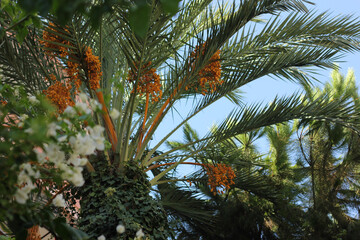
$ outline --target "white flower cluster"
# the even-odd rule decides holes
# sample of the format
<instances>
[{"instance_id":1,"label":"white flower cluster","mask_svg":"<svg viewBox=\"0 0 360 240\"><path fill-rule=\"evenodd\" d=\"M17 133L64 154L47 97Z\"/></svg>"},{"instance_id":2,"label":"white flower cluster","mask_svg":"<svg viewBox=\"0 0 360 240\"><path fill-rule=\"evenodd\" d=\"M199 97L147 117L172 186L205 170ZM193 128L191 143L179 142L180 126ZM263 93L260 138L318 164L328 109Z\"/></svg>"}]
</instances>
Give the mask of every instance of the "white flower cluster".
<instances>
[{"instance_id":1,"label":"white flower cluster","mask_svg":"<svg viewBox=\"0 0 360 240\"><path fill-rule=\"evenodd\" d=\"M117 119L120 115L120 112L118 110L114 109L112 109L111 113L110 111L110 116L113 120Z\"/></svg>"},{"instance_id":2,"label":"white flower cluster","mask_svg":"<svg viewBox=\"0 0 360 240\"><path fill-rule=\"evenodd\" d=\"M20 166L21 171L18 176L18 180L17 183L21 188L18 189L14 195L17 202L21 204L24 204L29 197L29 194L35 187L31 178L31 177L35 178L39 178L40 176L40 172L33 166L29 164L31 163L25 163Z\"/></svg>"},{"instance_id":3,"label":"white flower cluster","mask_svg":"<svg viewBox=\"0 0 360 240\"><path fill-rule=\"evenodd\" d=\"M106 240L105 236L103 235L102 235L98 237L97 240Z\"/></svg>"},{"instance_id":4,"label":"white flower cluster","mask_svg":"<svg viewBox=\"0 0 360 240\"><path fill-rule=\"evenodd\" d=\"M139 229L136 233L136 235L135 240L139 240L143 238L145 235L142 230L143 229Z\"/></svg>"},{"instance_id":5,"label":"white flower cluster","mask_svg":"<svg viewBox=\"0 0 360 240\"><path fill-rule=\"evenodd\" d=\"M85 183L82 175L83 167L86 165L87 161L86 155L87 156L94 154L95 150L103 151L105 147L104 142L105 140L102 134L103 134L104 129L101 125L97 125L93 128L89 127L86 128L88 134L84 134L78 133L74 136L68 138L63 136L57 139L60 142L57 144L53 144L45 145L43 154L37 154L42 155L38 160L39 162L46 158L62 171L62 178L71 182L76 186L81 186ZM72 152L67 160L65 158L65 152L62 151L60 145L68 145L72 150ZM64 140L67 139L68 141Z\"/></svg>"},{"instance_id":6,"label":"white flower cluster","mask_svg":"<svg viewBox=\"0 0 360 240\"><path fill-rule=\"evenodd\" d=\"M121 224L120 224L116 227L116 231L120 234L124 233L125 231L125 226Z\"/></svg>"},{"instance_id":7,"label":"white flower cluster","mask_svg":"<svg viewBox=\"0 0 360 240\"><path fill-rule=\"evenodd\" d=\"M57 195L55 198L54 198L52 203L57 207L63 207L61 208L65 207L65 201L62 194Z\"/></svg>"},{"instance_id":8,"label":"white flower cluster","mask_svg":"<svg viewBox=\"0 0 360 240\"><path fill-rule=\"evenodd\" d=\"M19 122L17 124L18 127L23 127L24 125L24 121L30 117L26 114L21 114L19 117Z\"/></svg>"},{"instance_id":9,"label":"white flower cluster","mask_svg":"<svg viewBox=\"0 0 360 240\"><path fill-rule=\"evenodd\" d=\"M40 103L40 102L35 96L31 95L29 95L28 98L29 102L35 105Z\"/></svg>"},{"instance_id":10,"label":"white flower cluster","mask_svg":"<svg viewBox=\"0 0 360 240\"><path fill-rule=\"evenodd\" d=\"M43 164L48 163L52 163L56 169L60 169L61 178L70 182L76 186L82 186L84 183L84 179L82 174L83 168L87 163L87 156L94 154L96 149L97 150L103 151L105 147L103 134L104 130L103 126L98 125L86 128L86 132L81 133L79 132L74 136L61 135L58 131L62 128L55 121L47 125L47 137L54 137L55 142L44 144L42 148L38 147L34 149L37 157L38 163ZM33 183L33 179L40 178L39 170L37 170L38 166L26 163L20 166L21 171L18 178L18 185L20 186L17 190L15 197L16 201L21 204L24 204L29 197L29 193L36 187ZM69 107L63 112L71 118L76 115L76 109ZM58 206L64 206L62 196L58 195L54 200L54 204ZM78 104L75 107L84 113L88 113L89 108ZM71 122L65 118L61 120L68 123L68 127L72 126ZM26 116L20 116L22 121L26 119ZM27 132L31 135L31 130Z\"/></svg>"},{"instance_id":11,"label":"white flower cluster","mask_svg":"<svg viewBox=\"0 0 360 240\"><path fill-rule=\"evenodd\" d=\"M136 233L136 235L134 239L135 240L139 240L143 239L143 238L145 235L143 231L141 230L143 229L139 229ZM117 233L121 234L125 232L125 226L121 224L117 225L116 229ZM106 240L106 237L103 235L102 235L98 237L97 240Z\"/></svg>"}]
</instances>

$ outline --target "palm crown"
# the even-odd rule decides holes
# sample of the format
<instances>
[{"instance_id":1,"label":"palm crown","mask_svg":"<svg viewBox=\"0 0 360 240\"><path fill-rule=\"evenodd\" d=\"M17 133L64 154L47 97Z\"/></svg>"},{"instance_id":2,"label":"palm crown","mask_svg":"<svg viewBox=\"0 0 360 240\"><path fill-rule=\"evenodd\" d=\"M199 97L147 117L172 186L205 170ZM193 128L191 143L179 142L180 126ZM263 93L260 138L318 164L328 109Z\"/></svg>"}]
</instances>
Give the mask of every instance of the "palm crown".
<instances>
[{"instance_id":1,"label":"palm crown","mask_svg":"<svg viewBox=\"0 0 360 240\"><path fill-rule=\"evenodd\" d=\"M172 170L205 149L230 138L262 127L295 119L332 121L355 129L360 116L353 115L354 105L345 99L327 101L328 95L320 96L310 102L303 99L300 94L276 99L266 106L256 105L246 106L242 104L237 90L246 84L265 76L272 76L306 85L311 84L311 67L330 68L341 52L359 51L360 23L350 16L332 17L327 13L319 14L306 8L308 1L296 0L244 0L230 4L212 4L210 0L183 1L177 15L170 17L163 13L157 1L150 1L151 16L148 28L144 37L137 36L129 26L129 9L113 5L113 14L103 16L99 28L93 28L87 19L77 15L65 26L58 25L51 17L43 21L46 27L43 32L33 29L21 45L16 42L14 35L10 32L2 39L0 61L4 82L15 85L24 85L29 92L45 94L62 111L74 102L76 95L81 91L102 104L103 115L93 117L104 125L111 147L105 155L105 160L121 172L128 163L133 163L145 170L163 166L150 181L150 185L157 185ZM215 130L205 136L159 154L157 150L176 131L197 114L225 96L234 104L234 109ZM149 149L149 143L164 117L176 108L176 102L189 98L194 98L194 105L177 125L169 130L168 134ZM177 150L188 146L192 150L186 155L177 155ZM111 118L113 110L119 113L119 118ZM260 20L263 16L270 17L266 21ZM160 165L165 159L168 163Z\"/></svg>"}]
</instances>

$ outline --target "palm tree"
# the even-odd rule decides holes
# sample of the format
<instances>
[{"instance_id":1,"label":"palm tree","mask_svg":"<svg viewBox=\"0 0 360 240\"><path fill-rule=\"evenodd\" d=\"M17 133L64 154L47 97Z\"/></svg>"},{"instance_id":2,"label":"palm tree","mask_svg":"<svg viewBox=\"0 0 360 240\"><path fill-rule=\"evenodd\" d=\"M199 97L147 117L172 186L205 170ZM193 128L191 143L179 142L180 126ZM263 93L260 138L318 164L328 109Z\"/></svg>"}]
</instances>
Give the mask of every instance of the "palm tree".
<instances>
[{"instance_id":1,"label":"palm tree","mask_svg":"<svg viewBox=\"0 0 360 240\"><path fill-rule=\"evenodd\" d=\"M358 223L357 219L351 216L359 206L357 191L358 185L358 152L357 148L358 142L358 135L346 128L337 124L320 121L313 121L309 123L294 122L292 126L288 123L265 128L265 131L270 143L270 153L266 159L272 175L284 183L285 187L282 193L287 197L289 202L303 208L298 214L300 218L298 222L303 229L301 238L331 239L342 238L351 239L358 234L355 230ZM358 96L354 73L350 70L346 77L340 74L339 69L334 69L331 75L332 81L325 84L324 89L305 87L306 97L310 102L314 100L313 96L326 94L333 96L329 101L335 98L348 100L358 104ZM289 236L289 230L279 225L278 233L281 238L295 238L295 236ZM296 128L298 138L293 138Z\"/></svg>"},{"instance_id":2,"label":"palm tree","mask_svg":"<svg viewBox=\"0 0 360 240\"><path fill-rule=\"evenodd\" d=\"M358 149L359 139L358 135L348 129L336 124L314 121L309 124L301 126L298 136L300 151L300 156L298 163L305 171L310 180L308 192L310 193L308 200L310 228L308 230L310 235L319 239L328 239L335 236L339 229L348 230L346 237L351 239L359 233L353 230L358 221L351 216L354 211L359 208L358 183L359 152ZM332 73L332 78L331 83L327 83L322 92L318 89L311 90L307 88L307 93L313 95L310 91L317 91L318 94L330 94L335 98L341 98L353 101L355 105L359 104L358 96L354 73L350 70L346 77L341 74L337 68Z\"/></svg>"},{"instance_id":3,"label":"palm tree","mask_svg":"<svg viewBox=\"0 0 360 240\"><path fill-rule=\"evenodd\" d=\"M205 162L228 163L239 173L232 188L222 195L213 196L203 178L189 176L197 190L192 189L196 194L199 190L208 197L202 199L205 204L215 207L212 213L214 222L212 229L216 229L213 238L226 239L232 239L236 236L246 239L270 239L274 238L285 239L335 239L340 237L348 239L356 238L358 233L355 229L359 223L357 219L351 216L359 209L358 192L358 135L346 128L326 122L315 121L305 124L296 121L292 124L288 122L267 127L262 131L252 132L236 136L224 142L214 145L199 153L192 159L196 162ZM336 68L332 73L332 81L324 86L324 90L306 88L308 96L328 94L336 98L345 98L358 104L358 94L354 75L351 70L345 78ZM183 130L185 142L167 142L171 148L178 148L198 139L196 131L186 124ZM270 146L269 154L262 156L255 149L256 139L264 134L267 138ZM186 233L192 233L189 238L194 235L208 237L194 225L187 223ZM194 150L185 146L181 151L186 155ZM244 177L248 169L252 169L249 176ZM296 142L295 132L298 128L298 138ZM187 208L183 205L182 210Z\"/></svg>"},{"instance_id":4,"label":"palm tree","mask_svg":"<svg viewBox=\"0 0 360 240\"><path fill-rule=\"evenodd\" d=\"M202 201L202 205L208 206L207 213L211 215L212 222L208 222L208 227L193 223L191 216L184 218L178 217L184 226L183 229L178 229L181 234L179 239L193 239L195 235L200 239L232 239L236 238L247 239L277 239L272 225L271 216L275 205L281 203L280 193L280 185L273 181L266 172L267 166L256 149L254 141L263 135L263 131L253 131L248 133L235 136L232 138L205 149L194 156L192 160L196 163L206 164L210 163L221 164L225 163L231 166L236 172L233 185L226 191L221 194L214 194L207 182L209 177L205 171L201 168L187 177L187 181L191 183L189 189L177 189L178 192L183 191L184 193L192 191L192 195L181 194L183 203L176 213L167 207L179 199L169 199L167 192L160 191L161 198L166 198L164 208L169 211L170 216L178 214L184 211L189 211L193 205L185 204L190 202L202 192L202 198L196 198L198 202ZM169 148L176 148L188 145L188 143L196 140L198 135L187 123L183 130L185 142L180 142L172 141L168 142ZM184 147L181 151L184 155L192 153L193 149ZM196 213L206 213L200 209Z\"/></svg>"},{"instance_id":5,"label":"palm tree","mask_svg":"<svg viewBox=\"0 0 360 240\"><path fill-rule=\"evenodd\" d=\"M244 0L230 4L219 4L215 7L210 0L197 0L182 2L178 12L173 18L163 13L158 1L150 1L150 22L144 37L135 34L129 24L131 16L128 9L113 3L113 13L103 16L98 29L92 28L87 18L80 15L75 16L67 26L58 25L51 16L44 20L44 30L30 29L30 33L21 45L17 42L11 29L2 37L0 60L4 83L23 86L33 94L44 94L58 106L61 113L68 105L73 105L77 93L81 91L102 104L103 115L93 117L105 127L111 147L95 159L91 159L88 168L90 172L85 187L81 189L82 201L81 226L94 236L104 234L108 237L114 236L112 231L120 219L128 224L128 233L124 237L134 236L136 229L143 228L145 233L157 239L164 238L165 230L162 234L154 230L164 226L164 220L149 196L150 187L168 182L167 175L179 165L187 162L201 151L233 137L266 126L295 119L332 121L355 129L359 115L353 115L354 105L343 99L327 101L328 96L321 96L312 101L306 101L298 94L276 99L266 106L254 105L246 106L242 104L236 90L247 84L264 76L272 76L307 85L311 84L311 67L329 68L333 66L339 52L351 52L359 50L360 23L350 16L332 17L327 13L319 14L307 9L306 4L310 1L292 0ZM159 153L158 149L165 143L172 134L200 112L224 96L234 104L234 111L226 117L216 130L184 146ZM176 110L176 103L184 99L192 99L195 103L182 120L169 130L167 135L149 148L149 144L165 116ZM159 170L148 183L144 171L157 169ZM193 150L187 155L176 155L176 151L185 146ZM110 196L115 196L111 205L102 199ZM266 15L271 17L264 24L258 19ZM117 119L111 117L113 109L120 115ZM128 209L142 209L129 214ZM155 215L162 221L153 221ZM13 16L4 14L9 18L9 23ZM287 16L281 17L282 12L286 12ZM108 190L104 195L103 187Z\"/></svg>"}]
</instances>

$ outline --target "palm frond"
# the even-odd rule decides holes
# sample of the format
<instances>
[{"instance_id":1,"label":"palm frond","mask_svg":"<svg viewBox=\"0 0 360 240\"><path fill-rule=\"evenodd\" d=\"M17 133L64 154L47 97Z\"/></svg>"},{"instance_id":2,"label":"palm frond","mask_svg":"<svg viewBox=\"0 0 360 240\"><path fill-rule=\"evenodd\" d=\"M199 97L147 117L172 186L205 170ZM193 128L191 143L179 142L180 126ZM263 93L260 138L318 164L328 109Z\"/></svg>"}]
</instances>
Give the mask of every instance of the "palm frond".
<instances>
[{"instance_id":1,"label":"palm frond","mask_svg":"<svg viewBox=\"0 0 360 240\"><path fill-rule=\"evenodd\" d=\"M54 61L43 53L40 48L40 45L35 33L30 33L21 46L17 41L14 35L10 34L4 37L2 42L0 45L0 66L3 77L2 78L2 84L9 84L15 86L23 86L30 94L38 94L42 90L46 89L49 84L50 76L52 73L56 76L62 76L62 72L56 65Z\"/></svg>"},{"instance_id":2,"label":"palm frond","mask_svg":"<svg viewBox=\"0 0 360 240\"><path fill-rule=\"evenodd\" d=\"M214 208L213 210L206 200L200 198L193 192L177 187L170 188L169 186L165 188L159 188L161 195L161 201L166 210L172 215L177 217L183 220L183 221L196 222L201 225L208 227L212 227L215 222L214 213Z\"/></svg>"},{"instance_id":3,"label":"palm frond","mask_svg":"<svg viewBox=\"0 0 360 240\"><path fill-rule=\"evenodd\" d=\"M227 133L239 134L262 127L295 119L302 119L306 121L315 119L318 120L335 122L343 125L347 127L354 128L357 124L359 116L353 115L356 107L350 103L345 99L340 99L329 102L329 98L325 95L318 98L313 102L310 103L302 99L302 96L296 94L287 98L275 99L272 103L263 108L259 105L255 105L249 108L243 108L230 114L224 122L219 125L216 135L222 136L218 139L226 138L228 137Z\"/></svg>"}]
</instances>

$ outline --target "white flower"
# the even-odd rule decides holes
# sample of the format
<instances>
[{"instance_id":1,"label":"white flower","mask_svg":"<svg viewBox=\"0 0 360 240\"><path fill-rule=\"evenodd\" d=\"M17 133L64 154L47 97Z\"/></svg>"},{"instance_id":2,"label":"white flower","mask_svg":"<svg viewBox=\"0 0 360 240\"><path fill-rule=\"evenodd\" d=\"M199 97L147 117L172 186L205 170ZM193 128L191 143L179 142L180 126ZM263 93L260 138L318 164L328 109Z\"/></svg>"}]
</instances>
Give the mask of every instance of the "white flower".
<instances>
[{"instance_id":1,"label":"white flower","mask_svg":"<svg viewBox=\"0 0 360 240\"><path fill-rule=\"evenodd\" d=\"M30 134L31 136L34 132L35 131L31 128L29 128L24 131L24 132Z\"/></svg>"},{"instance_id":2,"label":"white flower","mask_svg":"<svg viewBox=\"0 0 360 240\"><path fill-rule=\"evenodd\" d=\"M21 171L20 172L18 176L17 183L20 185L26 182L27 182L31 181L31 179L29 175L23 170Z\"/></svg>"},{"instance_id":3,"label":"white flower","mask_svg":"<svg viewBox=\"0 0 360 240\"><path fill-rule=\"evenodd\" d=\"M94 140L88 135L86 135L82 136L79 132L76 136L76 138L72 136L73 137L70 137L69 141L72 146L74 153L81 155L89 155L94 153L96 147L95 144Z\"/></svg>"},{"instance_id":4,"label":"white flower","mask_svg":"<svg viewBox=\"0 0 360 240\"><path fill-rule=\"evenodd\" d=\"M30 176L34 176L35 174L35 173L30 164L28 163L24 163L20 165L20 169L21 167L25 172L26 170L26 173Z\"/></svg>"},{"instance_id":5,"label":"white flower","mask_svg":"<svg viewBox=\"0 0 360 240\"><path fill-rule=\"evenodd\" d=\"M41 148L41 150L37 148L36 147L33 151L36 153L38 162L42 164L43 163L46 161L46 155L42 150Z\"/></svg>"},{"instance_id":6,"label":"white flower","mask_svg":"<svg viewBox=\"0 0 360 240\"><path fill-rule=\"evenodd\" d=\"M97 125L93 128L89 127L87 128L89 132L92 137L99 136L101 136L104 130L104 127L100 126L102 125Z\"/></svg>"},{"instance_id":7,"label":"white flower","mask_svg":"<svg viewBox=\"0 0 360 240\"><path fill-rule=\"evenodd\" d=\"M46 155L49 159L49 160L57 165L64 161L65 159L65 153L61 151L60 146L57 145L53 143L48 144L50 145L45 145L44 148Z\"/></svg>"},{"instance_id":8,"label":"white flower","mask_svg":"<svg viewBox=\"0 0 360 240\"><path fill-rule=\"evenodd\" d=\"M30 117L26 114L21 114L19 118L20 121L24 121Z\"/></svg>"},{"instance_id":9,"label":"white flower","mask_svg":"<svg viewBox=\"0 0 360 240\"><path fill-rule=\"evenodd\" d=\"M73 125L68 119L64 119L63 121L70 127Z\"/></svg>"},{"instance_id":10,"label":"white flower","mask_svg":"<svg viewBox=\"0 0 360 240\"><path fill-rule=\"evenodd\" d=\"M87 164L88 160L87 158L80 158L80 161L79 166L85 166Z\"/></svg>"},{"instance_id":11,"label":"white flower","mask_svg":"<svg viewBox=\"0 0 360 240\"><path fill-rule=\"evenodd\" d=\"M121 224L120 224L116 227L116 231L120 234L124 233L125 231L125 226Z\"/></svg>"},{"instance_id":12,"label":"white flower","mask_svg":"<svg viewBox=\"0 0 360 240\"><path fill-rule=\"evenodd\" d=\"M67 139L67 135L62 135L64 136L58 137L57 141L58 139L58 142L63 142Z\"/></svg>"},{"instance_id":13,"label":"white flower","mask_svg":"<svg viewBox=\"0 0 360 240\"><path fill-rule=\"evenodd\" d=\"M82 173L83 168L81 167L71 167L66 164L62 164L58 167L63 171L61 177L73 183L75 185L73 186L78 186L78 187L83 185L85 181L84 181Z\"/></svg>"},{"instance_id":14,"label":"white flower","mask_svg":"<svg viewBox=\"0 0 360 240\"><path fill-rule=\"evenodd\" d=\"M80 162L80 160L78 154L72 154L68 160L68 163L73 165L74 166L79 166Z\"/></svg>"},{"instance_id":15,"label":"white flower","mask_svg":"<svg viewBox=\"0 0 360 240\"><path fill-rule=\"evenodd\" d=\"M63 171L62 172L61 176L63 179L67 179L67 180L71 178L73 176L73 172L72 168L68 165L64 163L63 163L59 165L59 169Z\"/></svg>"},{"instance_id":16,"label":"white flower","mask_svg":"<svg viewBox=\"0 0 360 240\"><path fill-rule=\"evenodd\" d=\"M87 100L87 95L84 93L80 93L79 95L79 99L80 98L82 102L86 102Z\"/></svg>"},{"instance_id":17,"label":"white flower","mask_svg":"<svg viewBox=\"0 0 360 240\"><path fill-rule=\"evenodd\" d=\"M27 199L28 199L28 195L23 191L21 189L17 189L17 190L14 196L16 201L21 204L25 204Z\"/></svg>"},{"instance_id":18,"label":"white flower","mask_svg":"<svg viewBox=\"0 0 360 240\"><path fill-rule=\"evenodd\" d=\"M19 95L19 89L17 88L15 88L14 92L14 96L18 97Z\"/></svg>"},{"instance_id":19,"label":"white flower","mask_svg":"<svg viewBox=\"0 0 360 240\"><path fill-rule=\"evenodd\" d=\"M89 114L91 114L91 108L90 110L86 103L82 102L77 102L75 106L76 106L78 110L82 113Z\"/></svg>"},{"instance_id":20,"label":"white flower","mask_svg":"<svg viewBox=\"0 0 360 240\"><path fill-rule=\"evenodd\" d=\"M65 201L62 194L60 194L56 196L53 200L53 205L55 205L57 207L65 207Z\"/></svg>"},{"instance_id":21,"label":"white flower","mask_svg":"<svg viewBox=\"0 0 360 240\"><path fill-rule=\"evenodd\" d=\"M64 163L60 163L56 166L65 173L67 174L66 176L70 176L72 175L72 171L69 165L68 165ZM65 174L63 175L65 176Z\"/></svg>"},{"instance_id":22,"label":"white flower","mask_svg":"<svg viewBox=\"0 0 360 240\"><path fill-rule=\"evenodd\" d=\"M40 178L40 171L38 169L35 173L34 178Z\"/></svg>"},{"instance_id":23,"label":"white flower","mask_svg":"<svg viewBox=\"0 0 360 240\"><path fill-rule=\"evenodd\" d=\"M55 123L53 122L49 124L48 127L47 134L45 135L50 136L55 136L57 135L56 130L60 129L60 127Z\"/></svg>"},{"instance_id":24,"label":"white flower","mask_svg":"<svg viewBox=\"0 0 360 240\"><path fill-rule=\"evenodd\" d=\"M31 95L29 96L28 97L28 98L30 102L30 103L35 104L41 103L40 102L35 96Z\"/></svg>"},{"instance_id":25,"label":"white flower","mask_svg":"<svg viewBox=\"0 0 360 240\"><path fill-rule=\"evenodd\" d=\"M141 238L145 236L142 230L143 229L139 229L136 233L136 238Z\"/></svg>"},{"instance_id":26,"label":"white flower","mask_svg":"<svg viewBox=\"0 0 360 240\"><path fill-rule=\"evenodd\" d=\"M113 120L117 119L120 115L119 111L115 109L112 109L111 113L110 111L110 115Z\"/></svg>"},{"instance_id":27,"label":"white flower","mask_svg":"<svg viewBox=\"0 0 360 240\"><path fill-rule=\"evenodd\" d=\"M19 118L19 120L23 121L29 118L30 117L26 114L21 114Z\"/></svg>"},{"instance_id":28,"label":"white flower","mask_svg":"<svg viewBox=\"0 0 360 240\"><path fill-rule=\"evenodd\" d=\"M89 127L87 128L89 131L90 135L92 138L94 142L95 146L95 148L101 151L103 151L105 147L104 140L105 142L105 138L102 135L104 128L102 126L98 125L97 125L93 128Z\"/></svg>"},{"instance_id":29,"label":"white flower","mask_svg":"<svg viewBox=\"0 0 360 240\"><path fill-rule=\"evenodd\" d=\"M98 137L94 138L94 141L96 149L102 151L105 149L105 145L104 142L105 138L101 137Z\"/></svg>"},{"instance_id":30,"label":"white flower","mask_svg":"<svg viewBox=\"0 0 360 240\"><path fill-rule=\"evenodd\" d=\"M102 109L102 105L96 100L94 99L90 99L90 105L93 110Z\"/></svg>"},{"instance_id":31,"label":"white flower","mask_svg":"<svg viewBox=\"0 0 360 240\"><path fill-rule=\"evenodd\" d=\"M32 192L30 191L36 188L34 184L30 181L27 181L26 185L22 188L23 191L27 193L28 193Z\"/></svg>"},{"instance_id":32,"label":"white flower","mask_svg":"<svg viewBox=\"0 0 360 240\"><path fill-rule=\"evenodd\" d=\"M18 122L17 126L19 127L23 127L24 126L24 122L27 118L28 119L29 116L26 114L21 114L19 117L20 122Z\"/></svg>"},{"instance_id":33,"label":"white flower","mask_svg":"<svg viewBox=\"0 0 360 240\"><path fill-rule=\"evenodd\" d=\"M24 204L29 197L28 198L28 194L32 191L31 190L35 188L35 185L30 181L28 181L24 187L17 189L17 191L14 196L15 196L16 201L21 204Z\"/></svg>"},{"instance_id":34,"label":"white flower","mask_svg":"<svg viewBox=\"0 0 360 240\"><path fill-rule=\"evenodd\" d=\"M76 114L76 112L74 108L70 106L67 106L63 113L70 117L74 117Z\"/></svg>"},{"instance_id":35,"label":"white flower","mask_svg":"<svg viewBox=\"0 0 360 240\"><path fill-rule=\"evenodd\" d=\"M76 154L72 154L69 159L68 162L70 164L71 164L76 167L78 166L82 166L86 165L86 164L88 160L87 158L81 158Z\"/></svg>"},{"instance_id":36,"label":"white flower","mask_svg":"<svg viewBox=\"0 0 360 240\"><path fill-rule=\"evenodd\" d=\"M41 177L40 176L40 175L39 171L37 171L35 172L31 165L32 164L27 163L23 163L20 167L21 168L30 176L37 178Z\"/></svg>"},{"instance_id":37,"label":"white flower","mask_svg":"<svg viewBox=\"0 0 360 240\"><path fill-rule=\"evenodd\" d=\"M105 240L106 239L104 235L99 236L97 239L100 240Z\"/></svg>"},{"instance_id":38,"label":"white flower","mask_svg":"<svg viewBox=\"0 0 360 240\"><path fill-rule=\"evenodd\" d=\"M78 187L83 186L84 182L85 183L82 173L83 168L81 167L74 167L72 174L68 179L70 181L76 186Z\"/></svg>"}]
</instances>

